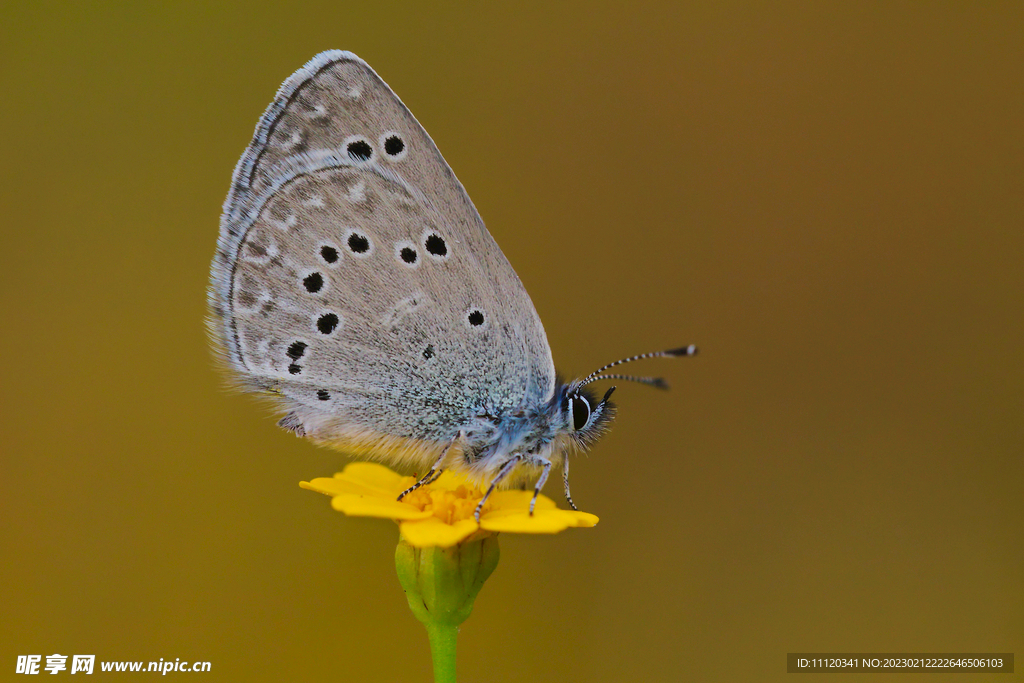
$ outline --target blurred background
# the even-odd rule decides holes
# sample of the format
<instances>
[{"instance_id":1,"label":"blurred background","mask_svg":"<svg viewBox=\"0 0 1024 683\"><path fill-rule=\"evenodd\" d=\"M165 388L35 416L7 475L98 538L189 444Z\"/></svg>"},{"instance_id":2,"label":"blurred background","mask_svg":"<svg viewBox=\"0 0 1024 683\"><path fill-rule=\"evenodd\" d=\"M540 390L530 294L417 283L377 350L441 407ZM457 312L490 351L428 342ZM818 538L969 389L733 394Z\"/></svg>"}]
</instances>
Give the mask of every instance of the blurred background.
<instances>
[{"instance_id":1,"label":"blurred background","mask_svg":"<svg viewBox=\"0 0 1024 683\"><path fill-rule=\"evenodd\" d=\"M297 482L339 471L348 459L282 432L257 400L228 392L209 352L203 323L208 272L232 169L281 81L321 49L351 49L369 62L418 116L465 186L537 305L560 371L579 374L621 356L694 342L702 355L635 368L671 379L669 394L623 384L614 431L573 467L574 499L602 523L551 537L502 537L502 561L461 631L462 681L783 680L790 651L1024 652L1024 361L1024 7L1019 3L667 3L625 8L622 3L446 4L308 2L289 4L6 3L0 13L0 61L4 128L0 191L7 245L0 253L2 423L0 671L13 672L17 654L95 654L99 660L207 660L213 667L203 680L412 681L431 677L426 634L407 608L392 565L397 531L391 522L345 518Z\"/></svg>"}]
</instances>

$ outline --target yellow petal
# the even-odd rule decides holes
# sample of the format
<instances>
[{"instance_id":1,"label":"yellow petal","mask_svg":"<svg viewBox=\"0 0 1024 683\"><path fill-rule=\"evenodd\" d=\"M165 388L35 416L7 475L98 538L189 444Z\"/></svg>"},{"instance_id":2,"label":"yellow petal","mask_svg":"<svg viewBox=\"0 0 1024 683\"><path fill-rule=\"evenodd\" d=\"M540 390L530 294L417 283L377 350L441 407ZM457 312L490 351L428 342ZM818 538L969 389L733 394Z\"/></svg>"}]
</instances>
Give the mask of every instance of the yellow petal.
<instances>
[{"instance_id":1,"label":"yellow petal","mask_svg":"<svg viewBox=\"0 0 1024 683\"><path fill-rule=\"evenodd\" d=\"M576 526L576 520L566 514L565 510L551 509L538 510L531 516L527 510L497 510L489 513L481 519L481 528L489 531L500 532L525 533L556 533L562 531L571 526Z\"/></svg>"},{"instance_id":2,"label":"yellow petal","mask_svg":"<svg viewBox=\"0 0 1024 683\"><path fill-rule=\"evenodd\" d=\"M429 547L433 546L448 547L455 545L466 539L476 531L478 527L474 520L470 519L458 521L451 525L446 524L432 515L425 519L405 521L400 524L401 535L409 544L415 547Z\"/></svg>"},{"instance_id":3,"label":"yellow petal","mask_svg":"<svg viewBox=\"0 0 1024 683\"><path fill-rule=\"evenodd\" d=\"M415 520L430 517L432 513L421 511L412 505L389 498L384 498L347 493L343 493L333 497L331 503L334 509L351 516L361 516L374 517L398 520Z\"/></svg>"},{"instance_id":4,"label":"yellow petal","mask_svg":"<svg viewBox=\"0 0 1024 683\"><path fill-rule=\"evenodd\" d=\"M396 475L392 477L380 477L374 472L369 472L370 476L365 476L359 469L353 474L348 473L351 465L345 471L335 474L333 478L317 478L309 482L300 482L300 487L329 495L353 494L392 499L397 499L397 495L413 483L413 478ZM360 465L371 465L376 468L381 466L370 463L354 463Z\"/></svg>"},{"instance_id":5,"label":"yellow petal","mask_svg":"<svg viewBox=\"0 0 1024 683\"><path fill-rule=\"evenodd\" d=\"M596 515L580 511L571 511L563 510L564 514L571 516L576 522L571 526L582 527L593 527L598 523L599 519Z\"/></svg>"},{"instance_id":6,"label":"yellow petal","mask_svg":"<svg viewBox=\"0 0 1024 683\"><path fill-rule=\"evenodd\" d=\"M504 490L494 492L488 499L491 508L495 510L509 509L528 510L530 502L533 496L533 491L513 490ZM543 494L537 497L536 510L547 509L556 509L556 505L553 500Z\"/></svg>"},{"instance_id":7,"label":"yellow petal","mask_svg":"<svg viewBox=\"0 0 1024 683\"><path fill-rule=\"evenodd\" d=\"M436 489L453 491L462 485L472 488L475 488L469 481L467 477L451 470L445 470L435 481L430 484L431 488Z\"/></svg>"},{"instance_id":8,"label":"yellow petal","mask_svg":"<svg viewBox=\"0 0 1024 683\"><path fill-rule=\"evenodd\" d=\"M371 490L375 490L390 495L393 490L396 496L408 486L405 482L408 478L401 475L380 464L369 462L354 462L348 464L341 473L335 474L335 479Z\"/></svg>"},{"instance_id":9,"label":"yellow petal","mask_svg":"<svg viewBox=\"0 0 1024 683\"><path fill-rule=\"evenodd\" d=\"M309 490L332 496L341 493L352 493L349 483L333 478L322 478L314 478L311 482L300 482L300 487Z\"/></svg>"}]
</instances>

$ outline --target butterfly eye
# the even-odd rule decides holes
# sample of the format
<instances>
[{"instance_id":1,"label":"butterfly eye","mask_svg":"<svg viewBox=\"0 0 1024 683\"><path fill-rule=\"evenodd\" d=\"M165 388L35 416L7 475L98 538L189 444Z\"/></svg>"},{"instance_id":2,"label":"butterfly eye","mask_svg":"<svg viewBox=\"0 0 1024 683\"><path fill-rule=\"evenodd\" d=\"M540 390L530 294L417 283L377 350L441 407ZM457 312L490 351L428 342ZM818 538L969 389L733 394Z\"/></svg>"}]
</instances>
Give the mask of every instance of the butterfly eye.
<instances>
[{"instance_id":1,"label":"butterfly eye","mask_svg":"<svg viewBox=\"0 0 1024 683\"><path fill-rule=\"evenodd\" d=\"M569 422L572 424L573 431L580 431L585 428L589 422L591 413L590 405L586 398L579 396L567 397L567 406Z\"/></svg>"}]
</instances>

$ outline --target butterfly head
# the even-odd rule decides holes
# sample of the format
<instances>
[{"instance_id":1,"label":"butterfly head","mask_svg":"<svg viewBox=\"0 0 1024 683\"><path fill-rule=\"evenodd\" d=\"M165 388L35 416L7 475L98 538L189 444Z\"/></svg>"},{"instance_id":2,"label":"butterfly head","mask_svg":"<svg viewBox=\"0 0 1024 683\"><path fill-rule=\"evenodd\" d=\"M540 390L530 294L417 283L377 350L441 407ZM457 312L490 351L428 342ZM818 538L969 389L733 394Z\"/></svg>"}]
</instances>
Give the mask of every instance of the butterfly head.
<instances>
[{"instance_id":1,"label":"butterfly head","mask_svg":"<svg viewBox=\"0 0 1024 683\"><path fill-rule=\"evenodd\" d=\"M616 387L610 388L600 400L588 389L578 385L578 381L562 385L558 401L560 417L565 430L580 448L587 448L601 436L608 427L615 413L615 406L608 400Z\"/></svg>"},{"instance_id":2,"label":"butterfly head","mask_svg":"<svg viewBox=\"0 0 1024 683\"><path fill-rule=\"evenodd\" d=\"M663 378L644 377L616 374L604 374L611 368L626 363L647 358L689 356L695 355L698 349L694 346L690 345L685 347L659 352L643 354L619 360L604 366L584 377L562 386L558 398L562 418L565 429L580 448L586 448L599 438L607 428L614 415L615 406L608 400L617 387L612 386L599 401L586 386L598 380L613 379L637 382L667 390L668 385Z\"/></svg>"}]
</instances>

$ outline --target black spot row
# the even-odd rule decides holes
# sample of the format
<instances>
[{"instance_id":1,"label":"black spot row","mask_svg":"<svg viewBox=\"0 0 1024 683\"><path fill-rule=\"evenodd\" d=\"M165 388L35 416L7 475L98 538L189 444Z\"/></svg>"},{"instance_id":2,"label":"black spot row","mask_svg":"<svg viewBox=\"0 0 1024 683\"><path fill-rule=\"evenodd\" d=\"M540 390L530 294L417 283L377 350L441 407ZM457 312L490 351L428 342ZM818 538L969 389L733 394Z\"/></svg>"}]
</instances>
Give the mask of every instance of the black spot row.
<instances>
[{"instance_id":1,"label":"black spot row","mask_svg":"<svg viewBox=\"0 0 1024 683\"><path fill-rule=\"evenodd\" d=\"M286 352L288 357L293 361L298 361L304 354L307 347L306 343L299 341L295 341L290 344ZM289 374L298 375L301 371L301 367L297 362L293 362L288 367Z\"/></svg>"},{"instance_id":2,"label":"black spot row","mask_svg":"<svg viewBox=\"0 0 1024 683\"><path fill-rule=\"evenodd\" d=\"M484 317L483 313L479 310L473 310L468 314L467 318L470 325L475 326L479 326L483 325L484 321Z\"/></svg>"},{"instance_id":3,"label":"black spot row","mask_svg":"<svg viewBox=\"0 0 1024 683\"><path fill-rule=\"evenodd\" d=\"M364 139L357 139L350 142L346 145L346 150L350 158L356 161L364 162L372 159L374 154L372 146ZM402 154L405 149L405 144L402 138L396 134L391 134L385 138L383 145L385 153L391 157L397 157Z\"/></svg>"},{"instance_id":4,"label":"black spot row","mask_svg":"<svg viewBox=\"0 0 1024 683\"><path fill-rule=\"evenodd\" d=\"M373 244L368 236L358 232L351 231L346 241L346 246L355 255L364 255L371 251ZM431 232L424 241L424 246L431 255L440 258L445 258L449 253L446 241L439 234ZM323 275L315 272L306 277L303 281L306 288L310 293L318 292L324 285ZM320 249L320 257L328 264L334 264L338 262L340 255L337 249L331 246L323 245ZM399 256L405 264L413 265L418 261L419 255L416 249L407 246L399 249Z\"/></svg>"},{"instance_id":5,"label":"black spot row","mask_svg":"<svg viewBox=\"0 0 1024 683\"><path fill-rule=\"evenodd\" d=\"M330 400L330 394L327 390L321 389L317 391L317 398L322 401Z\"/></svg>"}]
</instances>

